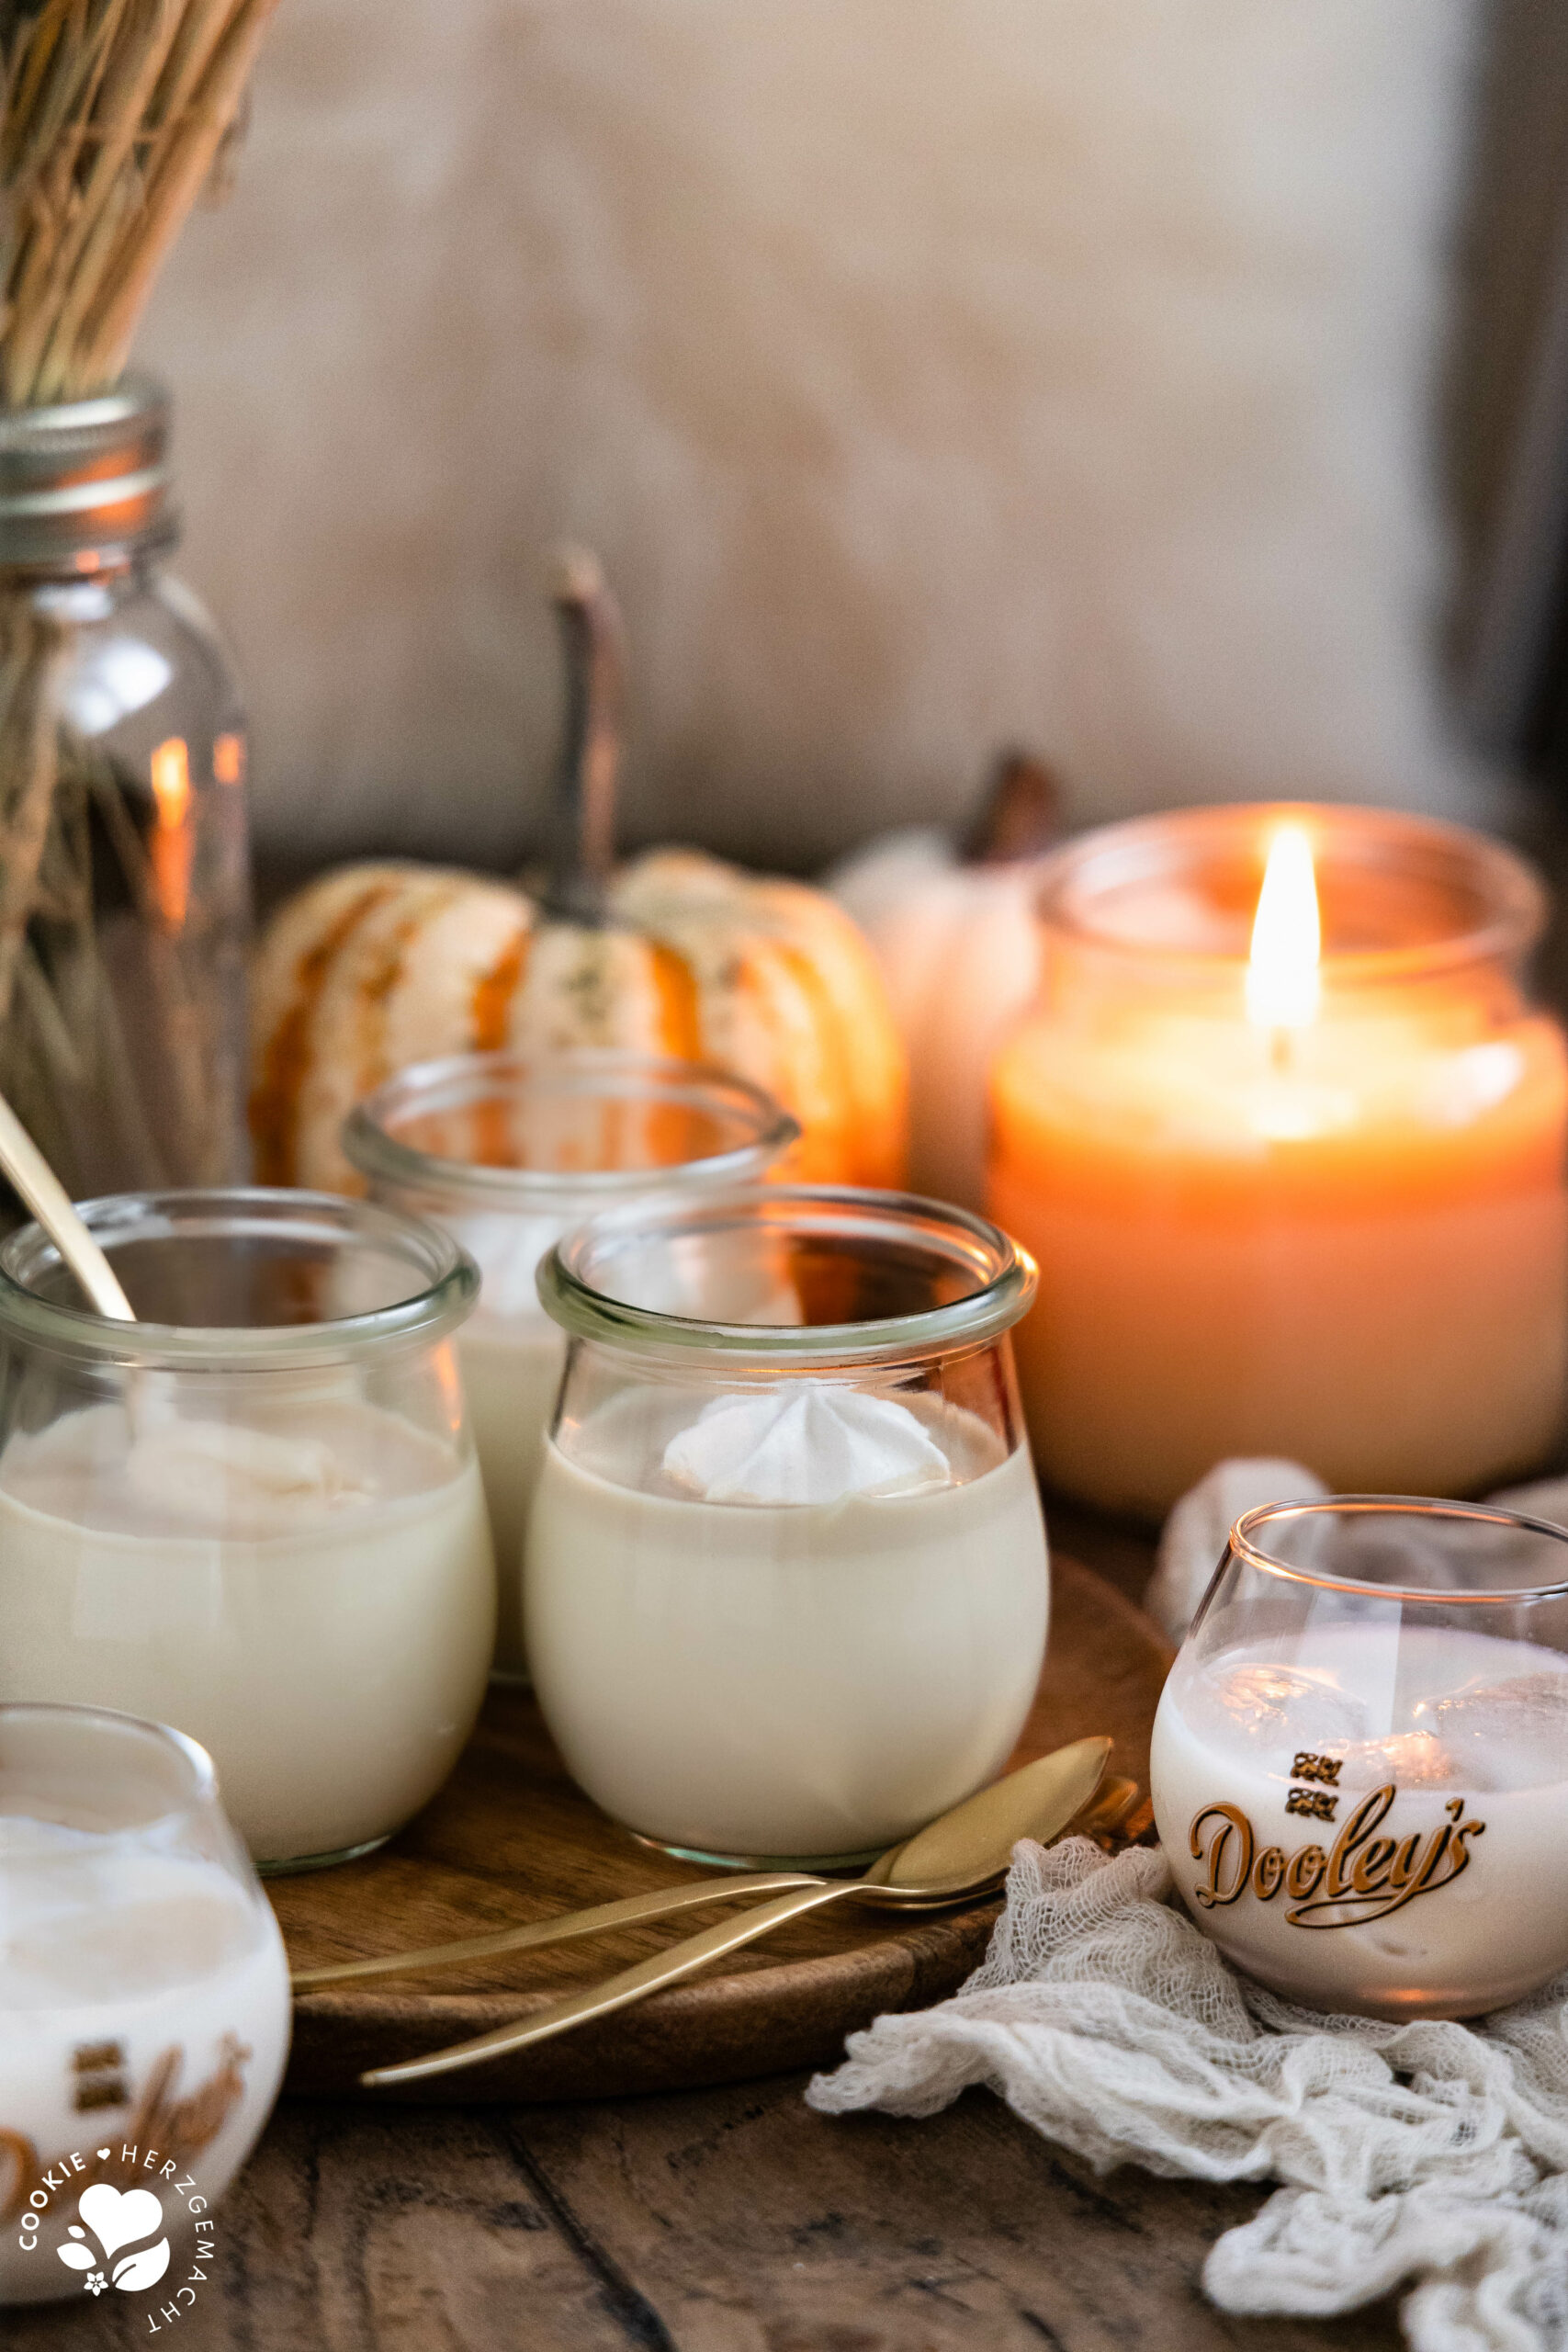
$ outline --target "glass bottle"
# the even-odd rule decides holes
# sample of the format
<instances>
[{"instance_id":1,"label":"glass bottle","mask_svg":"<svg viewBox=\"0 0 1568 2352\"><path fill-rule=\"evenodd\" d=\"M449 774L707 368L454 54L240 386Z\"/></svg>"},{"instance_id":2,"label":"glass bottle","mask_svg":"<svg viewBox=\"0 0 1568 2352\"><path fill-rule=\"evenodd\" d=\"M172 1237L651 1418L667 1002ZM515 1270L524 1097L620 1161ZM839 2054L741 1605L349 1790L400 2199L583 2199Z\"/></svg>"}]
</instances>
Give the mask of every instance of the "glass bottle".
<instances>
[{"instance_id":1,"label":"glass bottle","mask_svg":"<svg viewBox=\"0 0 1568 2352\"><path fill-rule=\"evenodd\" d=\"M128 1325L85 1311L51 1243L31 1225L0 1247L0 1701L68 1702L122 1710L174 1724L212 1753L231 1815L263 1869L308 1868L369 1850L434 1795L457 1758L481 1702L494 1634L494 1579L488 1525L450 1339L479 1292L473 1263L436 1227L366 1203L279 1189L109 1196L85 1211L140 1318Z\"/></svg>"},{"instance_id":2,"label":"glass bottle","mask_svg":"<svg viewBox=\"0 0 1568 2352\"><path fill-rule=\"evenodd\" d=\"M849 1867L886 1848L998 1773L1034 1702L1047 1630L1048 1577L1043 1521L1018 1408L1008 1334L1034 1286L1031 1262L986 1221L908 1195L766 1186L721 1194L671 1194L605 1213L558 1243L540 1266L540 1297L571 1343L527 1533L524 1630L540 1707L569 1767L596 1804L649 1842L710 1863Z\"/></svg>"},{"instance_id":3,"label":"glass bottle","mask_svg":"<svg viewBox=\"0 0 1568 2352\"><path fill-rule=\"evenodd\" d=\"M1040 998L991 1065L987 1208L1037 1259L1040 1295L1017 1340L1035 1454L1047 1481L1101 1508L1155 1518L1226 1456L1289 1457L1338 1489L1466 1495L1528 1473L1548 1455L1562 1428L1568 1355L1568 1061L1559 1023L1530 1002L1524 969L1546 913L1541 884L1510 850L1459 827L1374 808L1278 806L1178 811L1085 835L1045 862L1038 903L1043 955ZM1281 837L1306 853L1294 879L1305 904L1264 906L1262 884Z\"/></svg>"},{"instance_id":4,"label":"glass bottle","mask_svg":"<svg viewBox=\"0 0 1568 2352\"><path fill-rule=\"evenodd\" d=\"M1522 1997L1568 1966L1568 1530L1495 1508L1399 1498L1341 1497L1267 1506L1243 1515L1164 1689L1153 1734L1150 1786L1162 1845L1191 1917L1234 1963L1276 1992L1328 2008L1391 2018L1471 2016Z\"/></svg>"},{"instance_id":5,"label":"glass bottle","mask_svg":"<svg viewBox=\"0 0 1568 2352\"><path fill-rule=\"evenodd\" d=\"M178 532L170 493L168 396L150 379L133 375L102 397L0 415L0 1080L75 1196L164 1184L231 1182L249 1171L244 1121L244 967L250 910L243 718L225 653L199 603L162 568Z\"/></svg>"}]
</instances>

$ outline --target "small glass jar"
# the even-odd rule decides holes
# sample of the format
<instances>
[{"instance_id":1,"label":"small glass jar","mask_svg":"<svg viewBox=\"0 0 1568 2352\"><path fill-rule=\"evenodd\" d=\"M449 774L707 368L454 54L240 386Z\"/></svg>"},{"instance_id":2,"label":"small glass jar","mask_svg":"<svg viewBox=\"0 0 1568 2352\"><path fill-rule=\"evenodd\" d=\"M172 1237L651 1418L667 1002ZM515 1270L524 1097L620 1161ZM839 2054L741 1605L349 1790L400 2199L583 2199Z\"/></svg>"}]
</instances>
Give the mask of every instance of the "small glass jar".
<instances>
[{"instance_id":1,"label":"small glass jar","mask_svg":"<svg viewBox=\"0 0 1568 2352\"><path fill-rule=\"evenodd\" d=\"M763 1187L712 1196L670 1195L603 1215L555 1247L539 1268L540 1298L572 1343L530 1519L525 1586L525 1632L542 1713L570 1770L595 1803L646 1840L704 1862L850 1868L878 1853L997 1775L1018 1737L1038 1689L1049 1610L1044 1525L1017 1402L1008 1332L1032 1293L1033 1269L1005 1236L978 1217L901 1194Z\"/></svg>"},{"instance_id":2,"label":"small glass jar","mask_svg":"<svg viewBox=\"0 0 1568 2352\"><path fill-rule=\"evenodd\" d=\"M288 1959L274 1915L221 1809L211 1762L193 1740L130 1716L79 1707L0 1704L0 2306L150 2290L171 2270L182 2284L214 2223L207 2217L259 2138L278 2091L290 2038Z\"/></svg>"},{"instance_id":3,"label":"small glass jar","mask_svg":"<svg viewBox=\"0 0 1568 2352\"><path fill-rule=\"evenodd\" d=\"M1041 893L1043 993L992 1066L988 1212L1028 1245L1041 1266L1038 1302L1018 1337L1020 1370L1036 1455L1047 1481L1101 1508L1156 1517L1222 1457L1292 1457L1333 1488L1466 1494L1527 1472L1548 1455L1562 1428L1568 1351L1568 1065L1559 1023L1529 1004L1521 972L1545 917L1542 887L1511 852L1461 829L1400 814L1349 808L1258 807L1179 811L1086 835L1046 862ZM1305 845L1304 907L1264 909L1262 879L1282 833Z\"/></svg>"},{"instance_id":4,"label":"small glass jar","mask_svg":"<svg viewBox=\"0 0 1568 2352\"><path fill-rule=\"evenodd\" d=\"M1267 1506L1243 1515L1163 1691L1153 1735L1150 1787L1163 1848L1191 1917L1233 1962L1275 1991L1323 2007L1387 2018L1469 2016L1519 1999L1568 1967L1568 1531L1497 1509L1399 1498L1344 1497Z\"/></svg>"},{"instance_id":5,"label":"small glass jar","mask_svg":"<svg viewBox=\"0 0 1568 2352\"><path fill-rule=\"evenodd\" d=\"M376 1199L434 1220L460 1241L480 1269L480 1301L457 1346L491 1521L498 1578L497 1679L526 1679L521 1623L521 1564L527 1513L565 1358L565 1341L539 1305L534 1273L547 1247L596 1211L669 1187L723 1185L762 1174L796 1141L799 1128L761 1090L726 1071L690 1063L588 1049L549 1057L502 1051L457 1056L405 1069L354 1112L344 1126L344 1148Z\"/></svg>"},{"instance_id":6,"label":"small glass jar","mask_svg":"<svg viewBox=\"0 0 1568 2352\"><path fill-rule=\"evenodd\" d=\"M450 1337L478 1295L477 1272L446 1234L389 1210L311 1193L240 1190L119 1196L84 1207L141 1320L130 1325L85 1313L51 1243L32 1225L0 1246L0 1698L111 1706L174 1724L212 1752L231 1816L264 1871L310 1867L370 1850L434 1795L457 1758L483 1695L495 1618L491 1544Z\"/></svg>"},{"instance_id":7,"label":"small glass jar","mask_svg":"<svg viewBox=\"0 0 1568 2352\"><path fill-rule=\"evenodd\" d=\"M178 533L167 453L171 404L160 385L134 373L99 397L0 414L0 782L8 841L0 910L0 1081L75 1198L141 1186L243 1182L250 1168L245 1120L245 960L251 912L243 716L227 654L200 603L163 568Z\"/></svg>"}]
</instances>

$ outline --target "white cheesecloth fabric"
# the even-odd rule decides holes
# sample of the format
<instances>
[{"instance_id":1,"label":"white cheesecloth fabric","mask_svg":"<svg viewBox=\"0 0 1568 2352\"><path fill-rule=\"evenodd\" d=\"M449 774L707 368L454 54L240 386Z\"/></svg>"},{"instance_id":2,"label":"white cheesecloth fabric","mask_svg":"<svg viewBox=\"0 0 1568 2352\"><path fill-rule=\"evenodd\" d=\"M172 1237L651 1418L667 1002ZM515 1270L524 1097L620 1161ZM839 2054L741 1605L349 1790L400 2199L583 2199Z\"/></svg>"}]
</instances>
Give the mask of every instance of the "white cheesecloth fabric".
<instances>
[{"instance_id":1,"label":"white cheesecloth fabric","mask_svg":"<svg viewBox=\"0 0 1568 2352\"><path fill-rule=\"evenodd\" d=\"M927 2012L884 2016L849 2041L846 2064L808 2086L808 2103L826 2113L869 2108L913 2117L934 2113L976 2084L995 2089L1023 2120L1102 2172L1129 2160L1164 2176L1284 2184L1251 2221L1225 2233L1208 2254L1202 2281L1213 2301L1230 2312L1323 2317L1347 2311L1411 2281L1401 2316L1414 2352L1564 2352L1568 2346L1568 1979L1476 2025L1326 2018L1281 2000L1235 1974L1168 1896L1172 1882L1158 1851L1136 1847L1110 1860L1089 1839L1070 1838L1047 1850L1027 1840L1016 1849L1005 1902L986 1961L953 1998Z\"/></svg>"},{"instance_id":2,"label":"white cheesecloth fabric","mask_svg":"<svg viewBox=\"0 0 1568 2352\"><path fill-rule=\"evenodd\" d=\"M1269 1502L1323 1497L1329 1491L1322 1480L1297 1462L1272 1458L1236 1458L1222 1462L1172 1507L1162 1530L1156 1569L1144 1599L1144 1607L1174 1642L1180 1642L1220 1563L1232 1524L1245 1511ZM1491 1498L1495 1503L1568 1527L1568 1478L1558 1477L1503 1489Z\"/></svg>"},{"instance_id":3,"label":"white cheesecloth fabric","mask_svg":"<svg viewBox=\"0 0 1568 2352\"><path fill-rule=\"evenodd\" d=\"M926 2012L885 2016L849 2041L846 2063L809 2085L808 2103L826 2113L869 2108L914 2117L936 2112L974 2084L992 2087L1023 2120L1102 2172L1129 2161L1168 2177L1283 2184L1251 2221L1224 2234L1207 2256L1202 2282L1215 2304L1235 2313L1330 2317L1406 2285L1400 2316L1414 2352L1568 2352L1568 1974L1530 1998L1472 2024L1327 2017L1281 2000L1231 1970L1172 1897L1170 1874L1158 1850L1137 1847L1109 1860L1089 1839L1070 1838L1047 1850L1027 1840L1015 1849L1005 1905L985 1962L953 1998ZM1295 1464L1225 1463L1171 1512L1151 1604L1179 1635L1213 1576L1232 1518L1255 1503L1324 1491ZM1517 1506L1568 1522L1568 1481L1512 1492Z\"/></svg>"}]
</instances>

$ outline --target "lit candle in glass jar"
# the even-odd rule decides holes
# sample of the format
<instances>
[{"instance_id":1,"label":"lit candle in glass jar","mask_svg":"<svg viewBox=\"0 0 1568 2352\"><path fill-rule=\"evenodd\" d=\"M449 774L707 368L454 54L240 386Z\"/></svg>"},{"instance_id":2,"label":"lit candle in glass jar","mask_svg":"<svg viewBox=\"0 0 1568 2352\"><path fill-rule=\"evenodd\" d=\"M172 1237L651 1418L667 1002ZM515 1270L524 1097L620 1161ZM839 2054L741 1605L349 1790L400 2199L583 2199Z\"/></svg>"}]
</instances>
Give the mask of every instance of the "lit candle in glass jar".
<instances>
[{"instance_id":1,"label":"lit candle in glass jar","mask_svg":"<svg viewBox=\"0 0 1568 2352\"><path fill-rule=\"evenodd\" d=\"M1540 886L1510 852L1456 828L1390 813L1325 807L1184 811L1091 834L1050 861L1041 898L1045 969L1041 1001L994 1064L988 1208L1038 1259L1041 1290L1017 1346L1035 1455L1049 1479L1105 1507L1157 1513L1225 1454L1292 1455L1340 1488L1460 1493L1531 1468L1561 1426L1568 1329L1564 1170L1568 1075L1559 1027L1525 1002L1518 970L1545 915Z\"/></svg>"}]
</instances>

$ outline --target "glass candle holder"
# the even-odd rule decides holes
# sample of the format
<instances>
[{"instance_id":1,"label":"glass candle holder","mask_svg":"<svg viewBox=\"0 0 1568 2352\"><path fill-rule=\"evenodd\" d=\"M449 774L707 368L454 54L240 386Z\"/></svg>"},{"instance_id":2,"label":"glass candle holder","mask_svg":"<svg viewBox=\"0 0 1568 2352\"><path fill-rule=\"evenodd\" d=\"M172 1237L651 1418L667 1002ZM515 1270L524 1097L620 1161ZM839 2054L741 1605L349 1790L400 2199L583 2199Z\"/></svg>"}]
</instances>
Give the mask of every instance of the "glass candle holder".
<instances>
[{"instance_id":1,"label":"glass candle holder","mask_svg":"<svg viewBox=\"0 0 1568 2352\"><path fill-rule=\"evenodd\" d=\"M1163 1690L1153 1736L1150 1783L1160 1838L1182 1897L1197 1924L1235 1964L1275 1991L1325 2008L1388 2018L1470 2016L1520 1998L1568 1966L1568 1532L1498 1509L1393 1497L1270 1505L1244 1515Z\"/></svg>"},{"instance_id":2,"label":"glass candle holder","mask_svg":"<svg viewBox=\"0 0 1568 2352\"><path fill-rule=\"evenodd\" d=\"M521 1561L527 1515L565 1356L565 1340L539 1305L534 1276L540 1258L556 1239L596 1212L661 1189L729 1184L761 1174L796 1141L799 1127L765 1093L735 1075L688 1062L585 1050L546 1057L502 1051L457 1056L409 1068L358 1107L344 1125L344 1148L376 1199L437 1222L467 1249L481 1272L480 1304L458 1340L458 1352L490 1515L498 1580L496 1679L526 1679L521 1623Z\"/></svg>"},{"instance_id":3,"label":"glass candle holder","mask_svg":"<svg viewBox=\"0 0 1568 2352\"><path fill-rule=\"evenodd\" d=\"M1049 861L1042 890L1043 995L992 1067L988 1208L1038 1259L1040 1295L1017 1344L1035 1453L1048 1480L1101 1507L1155 1516L1225 1455L1292 1456L1336 1488L1466 1493L1528 1471L1548 1454L1561 1429L1568 1354L1568 1064L1559 1026L1526 1001L1521 967L1544 920L1543 890L1511 853L1468 831L1404 815L1339 808L1233 808L1179 812L1087 835Z\"/></svg>"},{"instance_id":4,"label":"glass candle holder","mask_svg":"<svg viewBox=\"0 0 1568 2352\"><path fill-rule=\"evenodd\" d=\"M263 1869L302 1868L370 1849L403 1824L445 1781L472 1725L483 1693L494 1627L493 1572L483 1501L449 1340L478 1295L478 1273L449 1236L392 1211L325 1194L231 1190L111 1197L83 1208L141 1319L127 1325L85 1311L52 1245L34 1225L0 1247L0 1700L65 1701L122 1709L178 1725L215 1757L231 1815Z\"/></svg>"},{"instance_id":5,"label":"glass candle holder","mask_svg":"<svg viewBox=\"0 0 1568 2352\"><path fill-rule=\"evenodd\" d=\"M290 2038L289 1972L278 1928L244 1851L221 1812L212 1765L199 1747L174 1731L122 1714L67 1706L0 1705L0 2305L150 2291L172 2270L165 2303L210 2248L210 2211L254 2145L276 2097Z\"/></svg>"},{"instance_id":6,"label":"glass candle holder","mask_svg":"<svg viewBox=\"0 0 1568 2352\"><path fill-rule=\"evenodd\" d=\"M1046 1636L1048 1577L1043 1522L1017 1403L1008 1332L1033 1289L1030 1261L986 1221L899 1194L761 1187L713 1197L669 1196L604 1215L553 1248L539 1269L539 1296L571 1344L530 1520L524 1598L527 1645L542 1712L570 1770L596 1804L650 1843L706 1862L850 1867L880 1851L997 1775L1035 1698Z\"/></svg>"}]
</instances>

